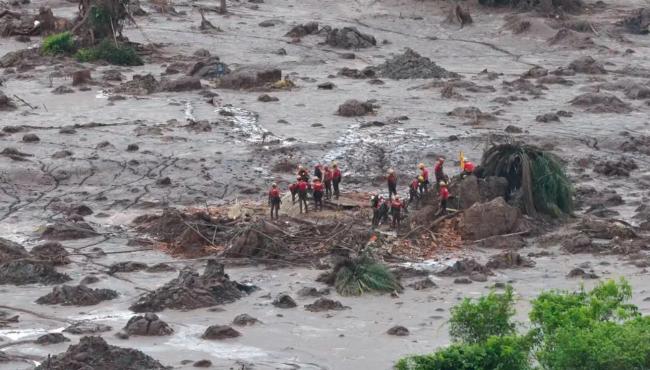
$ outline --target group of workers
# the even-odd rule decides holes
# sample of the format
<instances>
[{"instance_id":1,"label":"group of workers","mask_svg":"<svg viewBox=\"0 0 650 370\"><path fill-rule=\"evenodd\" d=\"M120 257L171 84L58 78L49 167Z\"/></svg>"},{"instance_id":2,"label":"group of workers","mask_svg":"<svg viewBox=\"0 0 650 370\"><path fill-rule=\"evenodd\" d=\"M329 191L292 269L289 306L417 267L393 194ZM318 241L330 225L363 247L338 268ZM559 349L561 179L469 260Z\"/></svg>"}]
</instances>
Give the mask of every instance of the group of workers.
<instances>
[{"instance_id":1,"label":"group of workers","mask_svg":"<svg viewBox=\"0 0 650 370\"><path fill-rule=\"evenodd\" d=\"M429 171L422 162L417 166L418 173L409 185L409 201L403 201L397 193L398 177L393 169L389 169L386 178L388 190L388 199L375 193L371 194L371 206L373 210L372 224L375 227L387 220L390 213L393 228L399 229L402 217L402 210L406 210L409 204L418 200L425 193L430 191ZM332 196L338 199L340 192L339 186L342 178L341 172L337 164L333 162L331 169L327 166L316 165L311 183L308 171L303 167L299 165L296 181L288 186L292 196L292 201L295 205L297 196L300 207L300 213L308 213L307 194L313 192L314 210L323 210L323 198L331 200ZM445 158L441 157L437 161L434 167L435 180L440 206L437 216L447 214L447 204L450 197L448 186L449 178L445 173L444 168ZM269 193L269 203L271 207L271 218L277 218L281 202L281 196L278 186L274 182ZM475 167L472 162L464 159L461 154L462 177L473 174Z\"/></svg>"}]
</instances>

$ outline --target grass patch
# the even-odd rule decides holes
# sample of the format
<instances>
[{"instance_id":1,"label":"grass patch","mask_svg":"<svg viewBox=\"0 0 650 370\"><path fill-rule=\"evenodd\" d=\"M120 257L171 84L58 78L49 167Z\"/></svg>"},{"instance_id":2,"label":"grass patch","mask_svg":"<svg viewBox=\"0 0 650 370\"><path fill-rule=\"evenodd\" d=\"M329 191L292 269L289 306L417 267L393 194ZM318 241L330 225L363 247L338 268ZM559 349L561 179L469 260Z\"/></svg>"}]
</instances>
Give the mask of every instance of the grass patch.
<instances>
[{"instance_id":1,"label":"grass patch","mask_svg":"<svg viewBox=\"0 0 650 370\"><path fill-rule=\"evenodd\" d=\"M76 48L72 33L70 32L63 32L45 37L42 44L42 51L46 54L52 55L65 54L74 52Z\"/></svg>"},{"instance_id":2,"label":"grass patch","mask_svg":"<svg viewBox=\"0 0 650 370\"><path fill-rule=\"evenodd\" d=\"M91 48L80 49L75 55L76 59L81 62L91 62L99 60L102 60L114 65L129 66L136 66L143 65L143 61L137 54L133 48L122 44L116 44L109 40L105 39L96 46Z\"/></svg>"}]
</instances>

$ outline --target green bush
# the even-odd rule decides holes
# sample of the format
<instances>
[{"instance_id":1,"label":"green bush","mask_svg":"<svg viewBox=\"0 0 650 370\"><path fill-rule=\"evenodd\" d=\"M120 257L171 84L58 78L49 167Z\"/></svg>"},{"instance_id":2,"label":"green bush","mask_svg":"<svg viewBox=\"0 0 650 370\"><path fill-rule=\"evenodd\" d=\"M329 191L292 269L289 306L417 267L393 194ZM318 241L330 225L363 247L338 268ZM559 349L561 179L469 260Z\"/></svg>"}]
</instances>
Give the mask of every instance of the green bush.
<instances>
[{"instance_id":1,"label":"green bush","mask_svg":"<svg viewBox=\"0 0 650 370\"><path fill-rule=\"evenodd\" d=\"M74 56L81 62L90 62L98 60L103 60L111 64L126 66L134 66L141 65L144 63L132 47L127 46L120 44L115 44L112 40L105 39L96 46L91 48L80 49Z\"/></svg>"},{"instance_id":2,"label":"green bush","mask_svg":"<svg viewBox=\"0 0 650 370\"><path fill-rule=\"evenodd\" d=\"M510 321L515 314L514 305L513 287L508 286L503 294L499 294L492 292L487 295L480 298L475 302L466 298L463 302L451 309L450 329L449 329L451 337L456 341L460 341L468 343L477 343L486 341L491 336L502 336L514 334L515 330L515 324Z\"/></svg>"},{"instance_id":3,"label":"green bush","mask_svg":"<svg viewBox=\"0 0 650 370\"><path fill-rule=\"evenodd\" d=\"M58 54L62 54L71 53L75 51L75 45L72 33L68 32L63 32L45 37L42 44L42 51L46 54L54 55Z\"/></svg>"},{"instance_id":4,"label":"green bush","mask_svg":"<svg viewBox=\"0 0 650 370\"><path fill-rule=\"evenodd\" d=\"M529 369L529 342L523 337L510 336L496 337L488 337L482 344L459 344L453 345L429 355L408 357L400 360L395 367L399 370L524 370Z\"/></svg>"}]
</instances>

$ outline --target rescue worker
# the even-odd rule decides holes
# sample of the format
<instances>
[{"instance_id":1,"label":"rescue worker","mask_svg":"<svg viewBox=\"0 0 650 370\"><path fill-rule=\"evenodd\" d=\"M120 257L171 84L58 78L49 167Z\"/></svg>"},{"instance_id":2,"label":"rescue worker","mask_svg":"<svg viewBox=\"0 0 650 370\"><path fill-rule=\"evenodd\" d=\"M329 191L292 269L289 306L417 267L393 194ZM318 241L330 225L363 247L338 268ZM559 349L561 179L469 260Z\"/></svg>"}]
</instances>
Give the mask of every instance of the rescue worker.
<instances>
[{"instance_id":1,"label":"rescue worker","mask_svg":"<svg viewBox=\"0 0 650 370\"><path fill-rule=\"evenodd\" d=\"M465 160L463 167L463 172L461 175L463 178L473 174L474 170L475 170L475 166L473 163L473 162Z\"/></svg>"},{"instance_id":2,"label":"rescue worker","mask_svg":"<svg viewBox=\"0 0 650 370\"><path fill-rule=\"evenodd\" d=\"M440 191L439 189L440 209L438 215L446 215L447 213L447 202L449 198L450 194L448 190L447 183L443 181L442 180L439 184Z\"/></svg>"},{"instance_id":3,"label":"rescue worker","mask_svg":"<svg viewBox=\"0 0 650 370\"><path fill-rule=\"evenodd\" d=\"M445 159L441 156L434 167L434 172L436 183L437 184L441 184L439 183L443 181L447 181L446 175L444 173L444 167L443 169Z\"/></svg>"},{"instance_id":4,"label":"rescue worker","mask_svg":"<svg viewBox=\"0 0 650 370\"><path fill-rule=\"evenodd\" d=\"M327 199L331 199L332 195L332 180L333 174L331 170L330 170L328 166L324 166L324 172L323 177L324 175L325 194L325 198Z\"/></svg>"},{"instance_id":5,"label":"rescue worker","mask_svg":"<svg viewBox=\"0 0 650 370\"><path fill-rule=\"evenodd\" d=\"M314 176L320 180L322 183L323 179L323 173L321 169L321 165L319 164L317 164L314 169Z\"/></svg>"},{"instance_id":6,"label":"rescue worker","mask_svg":"<svg viewBox=\"0 0 650 370\"><path fill-rule=\"evenodd\" d=\"M271 219L274 219L274 210L275 212L275 217L277 220L279 217L279 211L281 202L281 198L280 191L276 183L273 183L269 192L268 197L269 206L271 207Z\"/></svg>"},{"instance_id":7,"label":"rescue worker","mask_svg":"<svg viewBox=\"0 0 650 370\"><path fill-rule=\"evenodd\" d=\"M297 193L298 195L298 184L300 180L300 178L298 177L295 182L289 185L289 189L292 197L292 204L295 204L296 198L295 200Z\"/></svg>"},{"instance_id":8,"label":"rescue worker","mask_svg":"<svg viewBox=\"0 0 650 370\"><path fill-rule=\"evenodd\" d=\"M303 181L307 183L309 182L309 175L307 171L303 166L299 166L297 176Z\"/></svg>"},{"instance_id":9,"label":"rescue worker","mask_svg":"<svg viewBox=\"0 0 650 370\"><path fill-rule=\"evenodd\" d=\"M409 202L413 202L415 199L419 198L418 194L419 186L419 176L414 178L409 187Z\"/></svg>"},{"instance_id":10,"label":"rescue worker","mask_svg":"<svg viewBox=\"0 0 650 370\"><path fill-rule=\"evenodd\" d=\"M312 189L313 187L313 195L315 206L315 210L319 210L319 208L322 212L323 206L323 189L324 189L323 185L321 181L322 180L317 177L316 176L313 180Z\"/></svg>"},{"instance_id":11,"label":"rescue worker","mask_svg":"<svg viewBox=\"0 0 650 370\"><path fill-rule=\"evenodd\" d=\"M372 225L373 227L377 227L379 223L379 214L380 202L380 198L376 193L372 193L370 198L370 202L371 208L373 212Z\"/></svg>"},{"instance_id":12,"label":"rescue worker","mask_svg":"<svg viewBox=\"0 0 650 370\"><path fill-rule=\"evenodd\" d=\"M392 227L398 230L400 226L401 222L401 209L403 208L403 204L400 199L399 196L395 196L395 197L391 202Z\"/></svg>"},{"instance_id":13,"label":"rescue worker","mask_svg":"<svg viewBox=\"0 0 650 370\"><path fill-rule=\"evenodd\" d=\"M387 222L389 214L390 208L390 200L383 198L383 196L379 196L379 204L378 217L377 226L378 226L383 223Z\"/></svg>"},{"instance_id":14,"label":"rescue worker","mask_svg":"<svg viewBox=\"0 0 650 370\"><path fill-rule=\"evenodd\" d=\"M332 174L332 179L334 191L334 196L338 199L340 195L340 190L339 186L342 179L342 175L341 172L336 163L335 162L332 166L333 169Z\"/></svg>"},{"instance_id":15,"label":"rescue worker","mask_svg":"<svg viewBox=\"0 0 650 370\"><path fill-rule=\"evenodd\" d=\"M303 204L304 206L304 213L308 213L307 197L307 193L309 186L307 182L301 179L298 183L298 193L300 208L300 212L302 215L303 211Z\"/></svg>"},{"instance_id":16,"label":"rescue worker","mask_svg":"<svg viewBox=\"0 0 650 370\"><path fill-rule=\"evenodd\" d=\"M392 198L392 194L397 195L397 177L395 174L393 169L389 169L386 177L387 181L388 190L389 198Z\"/></svg>"},{"instance_id":17,"label":"rescue worker","mask_svg":"<svg viewBox=\"0 0 650 370\"><path fill-rule=\"evenodd\" d=\"M420 175L422 178L420 188L420 193L422 193L428 191L429 179L429 174L428 170L423 163L419 163L418 167L420 171Z\"/></svg>"}]
</instances>

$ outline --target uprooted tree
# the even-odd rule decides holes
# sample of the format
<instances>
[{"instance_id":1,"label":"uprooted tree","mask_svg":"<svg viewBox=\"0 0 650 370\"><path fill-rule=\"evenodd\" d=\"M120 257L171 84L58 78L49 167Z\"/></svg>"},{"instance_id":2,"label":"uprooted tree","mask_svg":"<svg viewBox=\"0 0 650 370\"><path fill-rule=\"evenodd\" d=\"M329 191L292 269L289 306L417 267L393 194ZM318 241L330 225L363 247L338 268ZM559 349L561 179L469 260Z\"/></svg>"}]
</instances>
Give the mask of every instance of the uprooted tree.
<instances>
[{"instance_id":1,"label":"uprooted tree","mask_svg":"<svg viewBox=\"0 0 650 370\"><path fill-rule=\"evenodd\" d=\"M79 0L79 12L75 21L72 32L80 38L82 44L89 46L94 45L100 41L109 38L114 40L115 42L124 40L122 31L125 21L130 18L127 8L130 0Z\"/></svg>"}]
</instances>

